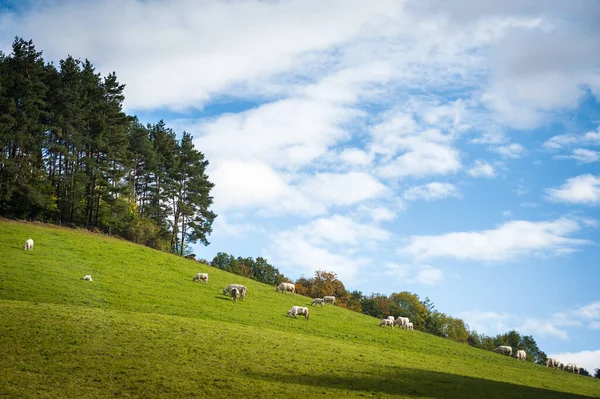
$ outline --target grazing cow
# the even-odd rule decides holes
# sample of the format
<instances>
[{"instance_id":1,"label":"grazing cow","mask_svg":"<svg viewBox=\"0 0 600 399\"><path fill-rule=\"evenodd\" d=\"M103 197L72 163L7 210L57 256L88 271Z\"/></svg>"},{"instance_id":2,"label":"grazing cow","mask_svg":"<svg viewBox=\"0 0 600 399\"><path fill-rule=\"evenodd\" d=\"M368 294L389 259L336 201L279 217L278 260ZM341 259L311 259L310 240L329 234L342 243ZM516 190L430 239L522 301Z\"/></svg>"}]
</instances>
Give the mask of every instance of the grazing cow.
<instances>
[{"instance_id":1,"label":"grazing cow","mask_svg":"<svg viewBox=\"0 0 600 399\"><path fill-rule=\"evenodd\" d=\"M381 321L379 326L391 326L393 330L394 326L394 321L388 318L386 318Z\"/></svg>"},{"instance_id":2,"label":"grazing cow","mask_svg":"<svg viewBox=\"0 0 600 399\"><path fill-rule=\"evenodd\" d=\"M565 371L570 371L570 372L579 374L580 369L578 365L574 363L568 363L564 368Z\"/></svg>"},{"instance_id":3,"label":"grazing cow","mask_svg":"<svg viewBox=\"0 0 600 399\"><path fill-rule=\"evenodd\" d=\"M523 350L518 350L516 353L516 358L517 360L521 360L525 361L526 359L526 352Z\"/></svg>"},{"instance_id":4,"label":"grazing cow","mask_svg":"<svg viewBox=\"0 0 600 399\"><path fill-rule=\"evenodd\" d=\"M336 300L335 296L324 296L323 298L325 303L329 303L333 305L335 304L335 300Z\"/></svg>"},{"instance_id":5,"label":"grazing cow","mask_svg":"<svg viewBox=\"0 0 600 399\"><path fill-rule=\"evenodd\" d=\"M245 286L238 284L229 284L223 291L223 295L228 295L230 292L232 288L236 288L239 292L241 300L245 298L247 292L247 288Z\"/></svg>"},{"instance_id":6,"label":"grazing cow","mask_svg":"<svg viewBox=\"0 0 600 399\"><path fill-rule=\"evenodd\" d=\"M495 350L494 348L494 352L510 356L512 356L512 347L508 346L498 346Z\"/></svg>"},{"instance_id":7,"label":"grazing cow","mask_svg":"<svg viewBox=\"0 0 600 399\"><path fill-rule=\"evenodd\" d=\"M27 250L31 251L33 247L34 243L35 242L31 239L29 239L24 243L22 248L25 250Z\"/></svg>"},{"instance_id":8,"label":"grazing cow","mask_svg":"<svg viewBox=\"0 0 600 399\"><path fill-rule=\"evenodd\" d=\"M305 319L308 320L309 318L309 309L306 307L297 306L293 306L289 311L288 309L287 316L289 317L293 316L295 319L297 315L301 315L305 316Z\"/></svg>"},{"instance_id":9,"label":"grazing cow","mask_svg":"<svg viewBox=\"0 0 600 399\"><path fill-rule=\"evenodd\" d=\"M198 273L193 277L193 281L201 281L205 283L209 282L208 281L208 274L206 273Z\"/></svg>"},{"instance_id":10,"label":"grazing cow","mask_svg":"<svg viewBox=\"0 0 600 399\"><path fill-rule=\"evenodd\" d=\"M546 365L546 367L550 367L554 368L561 367L559 366L563 364L557 360L553 358L547 358ZM564 365L563 366L564 368Z\"/></svg>"},{"instance_id":11,"label":"grazing cow","mask_svg":"<svg viewBox=\"0 0 600 399\"><path fill-rule=\"evenodd\" d=\"M321 305L322 309L324 305L324 299L320 298L314 298L311 304L312 305Z\"/></svg>"},{"instance_id":12,"label":"grazing cow","mask_svg":"<svg viewBox=\"0 0 600 399\"><path fill-rule=\"evenodd\" d=\"M85 275L82 279L86 281L93 281L92 278L92 276L90 275Z\"/></svg>"},{"instance_id":13,"label":"grazing cow","mask_svg":"<svg viewBox=\"0 0 600 399\"><path fill-rule=\"evenodd\" d=\"M398 317L395 321L395 325L400 326L403 328L404 328L406 324L410 322L409 318L405 317Z\"/></svg>"},{"instance_id":14,"label":"grazing cow","mask_svg":"<svg viewBox=\"0 0 600 399\"><path fill-rule=\"evenodd\" d=\"M286 291L290 291L294 296L295 292L295 285L292 283L281 282L276 288L276 292L282 291L280 292L285 293Z\"/></svg>"},{"instance_id":15,"label":"grazing cow","mask_svg":"<svg viewBox=\"0 0 600 399\"><path fill-rule=\"evenodd\" d=\"M407 322L404 327L405 330L409 331L413 331L413 323L411 322Z\"/></svg>"},{"instance_id":16,"label":"grazing cow","mask_svg":"<svg viewBox=\"0 0 600 399\"><path fill-rule=\"evenodd\" d=\"M237 300L240 295L240 291L236 288L235 287L230 290L231 297L234 302L237 302Z\"/></svg>"},{"instance_id":17,"label":"grazing cow","mask_svg":"<svg viewBox=\"0 0 600 399\"><path fill-rule=\"evenodd\" d=\"M388 316L387 319L392 320L390 321L395 322L395 317L393 316Z\"/></svg>"}]
</instances>

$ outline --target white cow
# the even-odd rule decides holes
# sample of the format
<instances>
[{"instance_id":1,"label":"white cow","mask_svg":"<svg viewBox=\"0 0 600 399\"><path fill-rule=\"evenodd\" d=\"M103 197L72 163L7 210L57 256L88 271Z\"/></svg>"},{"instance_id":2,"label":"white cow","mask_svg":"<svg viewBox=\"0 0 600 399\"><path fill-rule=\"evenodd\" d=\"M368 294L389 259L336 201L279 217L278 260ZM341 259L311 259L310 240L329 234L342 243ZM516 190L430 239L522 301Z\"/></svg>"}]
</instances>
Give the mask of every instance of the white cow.
<instances>
[{"instance_id":1,"label":"white cow","mask_svg":"<svg viewBox=\"0 0 600 399\"><path fill-rule=\"evenodd\" d=\"M406 324L410 322L409 318L405 317L397 317L395 321L395 325L398 325L404 328Z\"/></svg>"},{"instance_id":2,"label":"white cow","mask_svg":"<svg viewBox=\"0 0 600 399\"><path fill-rule=\"evenodd\" d=\"M308 320L309 318L309 309L306 307L297 306L293 306L289 311L288 309L287 316L289 317L293 316L295 319L297 315L301 315L305 316L305 319Z\"/></svg>"},{"instance_id":3,"label":"white cow","mask_svg":"<svg viewBox=\"0 0 600 399\"><path fill-rule=\"evenodd\" d=\"M85 275L82 279L88 281L93 281L92 278L92 276L88 274L89 275Z\"/></svg>"},{"instance_id":4,"label":"white cow","mask_svg":"<svg viewBox=\"0 0 600 399\"><path fill-rule=\"evenodd\" d=\"M335 300L336 300L335 296L324 296L323 299L324 299L324 303L331 303L333 305L335 304Z\"/></svg>"},{"instance_id":5,"label":"white cow","mask_svg":"<svg viewBox=\"0 0 600 399\"><path fill-rule=\"evenodd\" d=\"M579 374L580 369L578 365L574 363L568 363L564 368L565 371L570 371L570 372Z\"/></svg>"},{"instance_id":6,"label":"white cow","mask_svg":"<svg viewBox=\"0 0 600 399\"><path fill-rule=\"evenodd\" d=\"M382 319L381 323L380 321L380 327L383 326L391 326L393 330L394 326L394 321L392 319L386 318L385 319Z\"/></svg>"},{"instance_id":7,"label":"white cow","mask_svg":"<svg viewBox=\"0 0 600 399\"><path fill-rule=\"evenodd\" d=\"M550 367L554 368L561 367L559 366L563 364L556 359L552 358L547 358L546 365L546 367ZM564 368L564 365L563 366Z\"/></svg>"},{"instance_id":8,"label":"white cow","mask_svg":"<svg viewBox=\"0 0 600 399\"><path fill-rule=\"evenodd\" d=\"M526 352L523 350L518 350L516 353L516 358L517 360L521 360L525 361L526 359Z\"/></svg>"},{"instance_id":9,"label":"white cow","mask_svg":"<svg viewBox=\"0 0 600 399\"><path fill-rule=\"evenodd\" d=\"M508 346L498 346L495 350L494 348L494 352L510 356L512 356L512 347Z\"/></svg>"},{"instance_id":10,"label":"white cow","mask_svg":"<svg viewBox=\"0 0 600 399\"><path fill-rule=\"evenodd\" d=\"M286 291L290 291L294 296L295 292L295 286L293 283L281 282L276 288L276 292L282 291L280 292L285 293Z\"/></svg>"},{"instance_id":11,"label":"white cow","mask_svg":"<svg viewBox=\"0 0 600 399\"><path fill-rule=\"evenodd\" d=\"M193 281L201 281L205 283L209 282L208 281L208 274L206 273L198 273L193 277Z\"/></svg>"},{"instance_id":12,"label":"white cow","mask_svg":"<svg viewBox=\"0 0 600 399\"><path fill-rule=\"evenodd\" d=\"M321 305L322 309L324 305L324 299L320 298L314 298L311 304L312 305Z\"/></svg>"},{"instance_id":13,"label":"white cow","mask_svg":"<svg viewBox=\"0 0 600 399\"><path fill-rule=\"evenodd\" d=\"M27 250L31 251L33 247L34 243L35 242L31 239L27 239L25 243L22 248L25 250Z\"/></svg>"},{"instance_id":14,"label":"white cow","mask_svg":"<svg viewBox=\"0 0 600 399\"><path fill-rule=\"evenodd\" d=\"M404 327L405 330L409 331L413 331L413 323L411 322L407 322Z\"/></svg>"},{"instance_id":15,"label":"white cow","mask_svg":"<svg viewBox=\"0 0 600 399\"><path fill-rule=\"evenodd\" d=\"M225 295L229 294L232 288L234 288L238 289L241 299L245 298L247 292L247 288L245 286L238 284L229 284L223 291L223 295Z\"/></svg>"},{"instance_id":16,"label":"white cow","mask_svg":"<svg viewBox=\"0 0 600 399\"><path fill-rule=\"evenodd\" d=\"M558 362L557 367L558 368L561 370L564 370L565 368L565 364L561 362Z\"/></svg>"},{"instance_id":17,"label":"white cow","mask_svg":"<svg viewBox=\"0 0 600 399\"><path fill-rule=\"evenodd\" d=\"M395 322L395 317L393 316L389 316L385 319L388 319L392 321L393 322Z\"/></svg>"}]
</instances>

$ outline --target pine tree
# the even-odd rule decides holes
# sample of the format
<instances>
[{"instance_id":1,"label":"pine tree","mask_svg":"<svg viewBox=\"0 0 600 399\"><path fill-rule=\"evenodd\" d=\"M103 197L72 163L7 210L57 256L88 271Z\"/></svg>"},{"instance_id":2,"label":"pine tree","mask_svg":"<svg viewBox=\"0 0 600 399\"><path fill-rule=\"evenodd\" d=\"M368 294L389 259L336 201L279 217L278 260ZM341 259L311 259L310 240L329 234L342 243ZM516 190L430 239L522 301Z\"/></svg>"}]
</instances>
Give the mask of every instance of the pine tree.
<instances>
[{"instance_id":1,"label":"pine tree","mask_svg":"<svg viewBox=\"0 0 600 399\"><path fill-rule=\"evenodd\" d=\"M0 96L1 115L0 124L0 141L2 148L2 158L0 164L0 213L11 216L37 218L51 202L44 166L43 152L44 144L44 135L47 130L47 106L45 98L48 89L44 81L46 70L41 52L36 51L32 41L16 38L12 47L12 54L7 57L2 56L2 80Z\"/></svg>"}]
</instances>

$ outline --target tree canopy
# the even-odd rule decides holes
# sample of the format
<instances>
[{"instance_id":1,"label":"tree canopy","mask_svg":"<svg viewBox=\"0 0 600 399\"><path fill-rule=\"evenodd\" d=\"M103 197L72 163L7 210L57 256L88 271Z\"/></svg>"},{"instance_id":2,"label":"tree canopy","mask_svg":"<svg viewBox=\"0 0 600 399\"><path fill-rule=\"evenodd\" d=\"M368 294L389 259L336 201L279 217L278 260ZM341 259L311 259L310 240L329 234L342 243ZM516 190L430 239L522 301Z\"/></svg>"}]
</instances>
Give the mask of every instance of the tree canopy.
<instances>
[{"instance_id":1,"label":"tree canopy","mask_svg":"<svg viewBox=\"0 0 600 399\"><path fill-rule=\"evenodd\" d=\"M206 173L208 163L203 154L194 147L192 135L184 131L180 138L163 121L145 125L123 112L124 88L114 72L102 77L88 59L82 61L69 56L55 65L46 63L31 41L15 38L10 56L0 53L0 216L46 221L63 225L78 226L118 235L142 244L183 255L191 243L200 242L207 245L215 215L210 209L213 199L209 194L213 186Z\"/></svg>"}]
</instances>

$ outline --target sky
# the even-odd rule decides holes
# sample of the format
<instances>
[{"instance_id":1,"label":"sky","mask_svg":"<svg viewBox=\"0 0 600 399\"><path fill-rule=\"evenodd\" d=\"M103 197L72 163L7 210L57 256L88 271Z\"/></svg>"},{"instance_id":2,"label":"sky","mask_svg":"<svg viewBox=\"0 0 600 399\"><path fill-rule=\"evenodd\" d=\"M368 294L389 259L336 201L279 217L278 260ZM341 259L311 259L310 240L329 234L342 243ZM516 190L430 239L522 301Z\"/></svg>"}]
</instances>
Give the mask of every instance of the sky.
<instances>
[{"instance_id":1,"label":"sky","mask_svg":"<svg viewBox=\"0 0 600 399\"><path fill-rule=\"evenodd\" d=\"M215 184L213 210L218 214L208 247L194 246L197 257L211 260L217 252L265 258L289 278L311 277L316 269L336 272L348 290L361 290L364 294L409 291L432 300L438 310L465 320L472 329L491 336L512 329L534 337L542 350L566 363L573 360L591 372L600 366L600 211L600 1L554 1L460 0L450 1L342 0L198 1L194 0L0 1L0 48L8 55L14 36L32 40L47 62L67 57L88 58L104 76L114 70L125 88L125 111L149 123L162 119L179 134L187 130L209 161L208 175Z\"/></svg>"}]
</instances>

